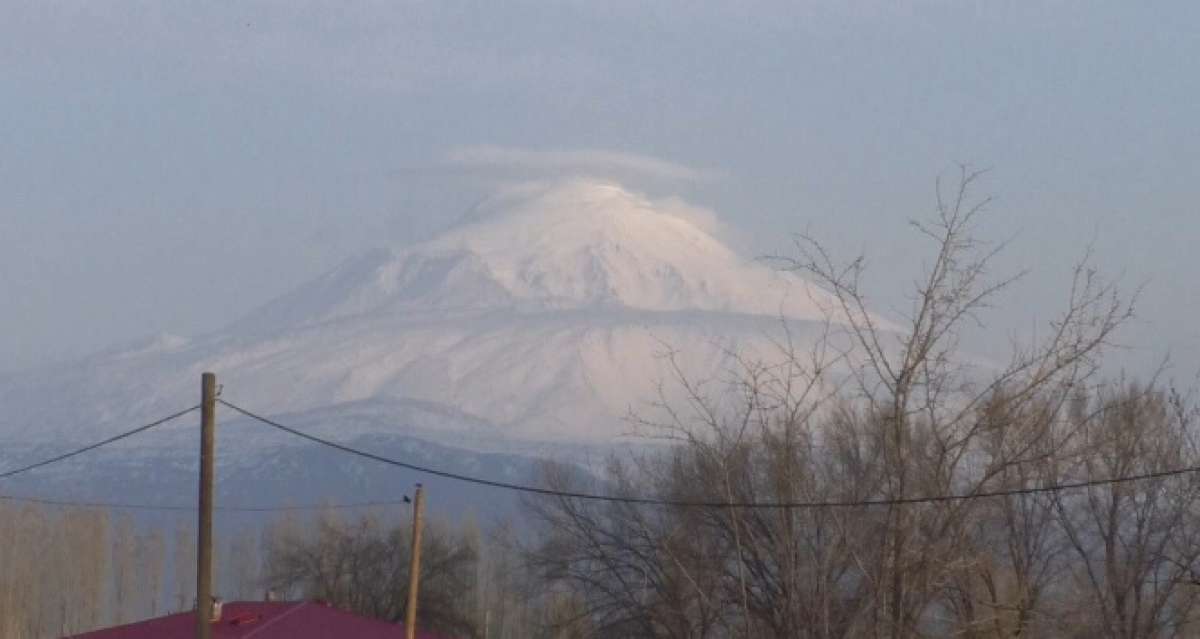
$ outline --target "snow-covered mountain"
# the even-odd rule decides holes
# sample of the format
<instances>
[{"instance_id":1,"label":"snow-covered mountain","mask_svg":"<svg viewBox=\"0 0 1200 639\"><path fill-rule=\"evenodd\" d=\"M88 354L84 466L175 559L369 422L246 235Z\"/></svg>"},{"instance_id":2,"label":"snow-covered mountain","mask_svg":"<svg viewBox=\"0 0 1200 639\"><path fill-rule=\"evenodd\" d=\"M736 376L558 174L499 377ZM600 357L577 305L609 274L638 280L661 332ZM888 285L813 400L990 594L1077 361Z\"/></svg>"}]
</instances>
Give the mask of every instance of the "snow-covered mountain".
<instances>
[{"instance_id":1,"label":"snow-covered mountain","mask_svg":"<svg viewBox=\"0 0 1200 639\"><path fill-rule=\"evenodd\" d=\"M607 442L629 430L623 416L652 398L668 371L659 353L676 348L683 368L699 379L727 368L733 349L769 355L782 317L802 336L831 304L828 295L796 276L741 257L716 238L701 212L675 199L653 200L608 182L580 179L512 188L484 202L446 233L411 247L373 251L349 261L212 334L194 338L163 336L132 346L116 348L68 365L0 378L0 435L10 441L85 441L196 402L201 371L215 371L229 400L268 414L325 411L324 433L348 437L392 430L472 447L495 441ZM394 420L339 420L339 410L347 414L366 406L388 406Z\"/></svg>"},{"instance_id":2,"label":"snow-covered mountain","mask_svg":"<svg viewBox=\"0 0 1200 639\"><path fill-rule=\"evenodd\" d=\"M652 202L611 183L577 180L562 183L513 188L481 204L457 226L430 241L398 251L378 250L353 260L316 281L279 299L232 327L236 330L269 331L368 316L456 318L494 309L530 314L575 310L668 311L702 311L815 319L821 317L803 281L741 258L705 230L690 208L673 201Z\"/></svg>"}]
</instances>

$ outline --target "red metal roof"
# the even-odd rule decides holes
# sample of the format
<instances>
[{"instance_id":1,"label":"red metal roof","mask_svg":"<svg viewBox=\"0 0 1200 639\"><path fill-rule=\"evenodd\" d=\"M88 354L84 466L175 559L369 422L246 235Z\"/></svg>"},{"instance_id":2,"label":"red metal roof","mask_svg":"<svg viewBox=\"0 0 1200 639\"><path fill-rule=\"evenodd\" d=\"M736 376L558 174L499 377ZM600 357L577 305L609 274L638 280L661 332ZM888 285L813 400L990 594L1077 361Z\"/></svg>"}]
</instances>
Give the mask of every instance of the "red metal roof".
<instances>
[{"instance_id":1,"label":"red metal roof","mask_svg":"<svg viewBox=\"0 0 1200 639\"><path fill-rule=\"evenodd\" d=\"M213 623L213 639L318 639L323 638L352 639L396 639L404 637L404 625L387 623L358 616L315 602L230 602L223 605L221 620ZM185 612L83 634L75 637L82 639L194 639L196 630L194 612ZM444 639L434 634L417 632L418 639Z\"/></svg>"}]
</instances>

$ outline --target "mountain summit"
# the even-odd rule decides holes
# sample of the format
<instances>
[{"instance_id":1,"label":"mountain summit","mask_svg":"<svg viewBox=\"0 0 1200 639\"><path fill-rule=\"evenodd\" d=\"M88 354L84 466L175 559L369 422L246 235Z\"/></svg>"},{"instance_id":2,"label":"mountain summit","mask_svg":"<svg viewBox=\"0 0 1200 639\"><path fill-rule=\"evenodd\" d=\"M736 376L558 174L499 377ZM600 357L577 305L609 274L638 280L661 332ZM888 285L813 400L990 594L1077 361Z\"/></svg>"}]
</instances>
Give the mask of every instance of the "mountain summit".
<instances>
[{"instance_id":1,"label":"mountain summit","mask_svg":"<svg viewBox=\"0 0 1200 639\"><path fill-rule=\"evenodd\" d=\"M708 232L697 219L700 213L676 200L653 201L610 182L576 179L553 184L517 186L481 203L455 227L429 241L400 250L377 250L350 261L324 276L270 304L237 325L243 328L270 330L382 313L413 315L475 313L489 308L529 313L571 310L706 311L812 319L822 317L813 295L822 295L799 278L742 259Z\"/></svg>"},{"instance_id":2,"label":"mountain summit","mask_svg":"<svg viewBox=\"0 0 1200 639\"><path fill-rule=\"evenodd\" d=\"M84 435L78 425L140 419L192 403L201 371L216 371L231 400L270 414L322 411L330 432L421 428L459 439L463 431L529 440L606 441L628 430L621 417L654 397L669 371L658 354L668 347L679 349L679 363L699 379L726 368L732 350L770 351L768 335L784 316L801 330L833 300L798 277L740 257L716 238L702 212L674 199L653 200L608 182L576 179L556 183L513 187L480 204L458 224L433 239L401 249L380 249L355 258L212 334L192 339L169 336L103 353L71 365L0 380L0 398L19 407L0 430L30 438ZM377 419L337 421L335 406L359 415L368 403Z\"/></svg>"}]
</instances>

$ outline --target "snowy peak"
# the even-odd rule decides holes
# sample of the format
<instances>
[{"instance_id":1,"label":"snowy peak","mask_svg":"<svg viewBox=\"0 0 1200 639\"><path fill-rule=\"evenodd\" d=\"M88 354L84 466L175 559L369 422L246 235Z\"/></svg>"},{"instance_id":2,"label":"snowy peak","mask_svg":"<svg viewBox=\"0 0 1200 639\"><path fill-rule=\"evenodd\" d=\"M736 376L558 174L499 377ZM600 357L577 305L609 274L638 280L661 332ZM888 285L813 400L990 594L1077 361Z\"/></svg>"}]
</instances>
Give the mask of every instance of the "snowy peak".
<instances>
[{"instance_id":1,"label":"snowy peak","mask_svg":"<svg viewBox=\"0 0 1200 639\"><path fill-rule=\"evenodd\" d=\"M720 242L701 212L677 200L651 199L607 182L577 180L510 189L481 204L467 219L436 238L404 249L369 251L280 298L233 326L189 341L168 335L106 352L66 366L0 380L0 401L8 410L0 420L0 432L25 441L94 435L166 414L194 400L197 379L203 371L216 371L232 399L266 414L298 414L320 410L327 432L343 438L372 433L437 433L447 441L608 441L628 433L627 412L659 397L678 366L693 380L722 379L741 355L775 362L781 343L779 315L789 318L786 340L798 348L823 337L825 312L836 308L827 294L797 277L742 258ZM379 421L354 419L355 406L382 406ZM678 351L669 363L659 356L665 347Z\"/></svg>"},{"instance_id":2,"label":"snowy peak","mask_svg":"<svg viewBox=\"0 0 1200 639\"><path fill-rule=\"evenodd\" d=\"M563 182L514 187L480 204L458 225L431 240L405 249L375 251L346 263L316 281L268 305L243 324L266 330L376 314L402 313L411 316L475 313L498 310L534 312L588 309L628 309L644 311L712 311L754 315L784 315L799 319L817 319L824 294L797 277L742 259L713 236L698 219L702 213L675 200L653 200L608 182L578 179Z\"/></svg>"},{"instance_id":3,"label":"snowy peak","mask_svg":"<svg viewBox=\"0 0 1200 639\"><path fill-rule=\"evenodd\" d=\"M703 300L711 279L735 263L735 255L695 224L613 184L579 180L542 188L534 188L496 200L477 214L477 221L459 227L425 246L426 250L459 250L478 255L501 285L519 299L541 301L552 307L619 306L651 310L681 310L697 303L709 307L712 300Z\"/></svg>"}]
</instances>

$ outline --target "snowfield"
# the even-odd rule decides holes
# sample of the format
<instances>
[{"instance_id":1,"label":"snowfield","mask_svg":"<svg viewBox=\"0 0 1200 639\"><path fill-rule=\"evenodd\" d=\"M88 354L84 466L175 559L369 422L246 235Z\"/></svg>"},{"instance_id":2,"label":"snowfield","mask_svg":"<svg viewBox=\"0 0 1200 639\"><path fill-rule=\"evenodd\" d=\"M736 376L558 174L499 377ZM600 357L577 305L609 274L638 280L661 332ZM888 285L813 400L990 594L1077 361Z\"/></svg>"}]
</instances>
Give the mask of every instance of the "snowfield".
<instances>
[{"instance_id":1,"label":"snowfield","mask_svg":"<svg viewBox=\"0 0 1200 639\"><path fill-rule=\"evenodd\" d=\"M783 320L801 340L817 329L833 303L828 295L797 276L739 256L718 239L696 210L676 200L651 200L607 181L577 179L511 188L482 203L459 224L431 240L404 248L371 251L284 295L219 331L192 339L169 335L107 351L72 364L0 378L0 437L24 442L88 441L198 402L200 372L215 371L228 400L267 414L318 412L326 418L313 429L345 438L373 434L415 434L474 449L494 446L485 442L610 442L630 432L624 416L653 399L669 371L661 353L674 348L685 371L697 379L721 376L735 350L770 358ZM337 408L364 404L407 406L395 412L396 421L339 419Z\"/></svg>"}]
</instances>

